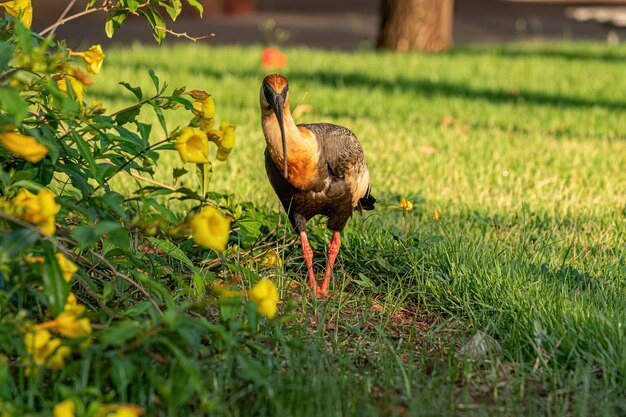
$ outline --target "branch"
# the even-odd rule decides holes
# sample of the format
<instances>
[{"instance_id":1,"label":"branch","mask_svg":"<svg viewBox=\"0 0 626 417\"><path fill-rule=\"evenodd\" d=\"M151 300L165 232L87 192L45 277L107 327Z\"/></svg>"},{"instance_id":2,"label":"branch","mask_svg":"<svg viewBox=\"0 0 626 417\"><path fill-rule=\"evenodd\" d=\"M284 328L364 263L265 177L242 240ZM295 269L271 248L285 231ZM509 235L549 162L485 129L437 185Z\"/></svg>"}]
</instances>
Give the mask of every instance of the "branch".
<instances>
[{"instance_id":1,"label":"branch","mask_svg":"<svg viewBox=\"0 0 626 417\"><path fill-rule=\"evenodd\" d=\"M142 176L138 174L132 172L128 172L128 174L135 178L135 179L140 180L159 187L162 188L172 191L177 191L178 189L174 187L156 181Z\"/></svg>"},{"instance_id":2,"label":"branch","mask_svg":"<svg viewBox=\"0 0 626 417\"><path fill-rule=\"evenodd\" d=\"M17 68L14 68L10 69L1 74L0 75L0 81L2 81L6 78L7 78L14 73L18 71L18 69Z\"/></svg>"},{"instance_id":3,"label":"branch","mask_svg":"<svg viewBox=\"0 0 626 417\"><path fill-rule=\"evenodd\" d=\"M150 302L160 314L163 314L162 310L150 295L140 283L138 283L128 276L120 272L103 256L93 250L89 250L90 255L91 254L99 260L109 269L113 272L115 276L122 279L138 289Z\"/></svg>"},{"instance_id":4,"label":"branch","mask_svg":"<svg viewBox=\"0 0 626 417\"><path fill-rule=\"evenodd\" d=\"M66 7L57 20L51 27L51 28L50 32L48 36L50 37L55 33L56 29L61 23L60 23L65 17L69 12L76 2L76 0L71 0Z\"/></svg>"},{"instance_id":5,"label":"branch","mask_svg":"<svg viewBox=\"0 0 626 417\"><path fill-rule=\"evenodd\" d=\"M183 37L194 42L215 36L215 32L208 35L197 37L193 37L189 35L185 32L179 33L165 27L155 26L155 29L162 30L170 34L179 38Z\"/></svg>"},{"instance_id":6,"label":"branch","mask_svg":"<svg viewBox=\"0 0 626 417\"><path fill-rule=\"evenodd\" d=\"M57 27L62 25L70 21L91 13L103 11L107 11L105 7L101 7L85 10L65 18L62 16L69 11L69 9L75 0L74 0L63 13L55 23L44 29L38 35L43 36L49 33L53 34Z\"/></svg>"},{"instance_id":7,"label":"branch","mask_svg":"<svg viewBox=\"0 0 626 417\"><path fill-rule=\"evenodd\" d=\"M162 140L147 147L129 159L117 169L114 173L104 180L102 184L100 184L94 189L93 193L94 193L104 186L112 178L127 167L131 163L140 156L146 152L157 146L170 141L167 137L166 139Z\"/></svg>"},{"instance_id":8,"label":"branch","mask_svg":"<svg viewBox=\"0 0 626 417\"><path fill-rule=\"evenodd\" d=\"M37 227L31 224L8 214L0 209L0 218L4 219L10 222L37 233L44 240L53 244L57 249L59 251L75 260L76 260L76 256L62 244L58 240L62 240L75 246L79 246L75 242L69 239L63 238L56 239L54 236L48 235L43 232ZM113 272L115 276L124 280L139 290L151 303L160 314L164 314L163 313L159 306L141 284L133 280L120 272L104 257L93 250L89 250L89 253L95 257L109 269Z\"/></svg>"}]
</instances>

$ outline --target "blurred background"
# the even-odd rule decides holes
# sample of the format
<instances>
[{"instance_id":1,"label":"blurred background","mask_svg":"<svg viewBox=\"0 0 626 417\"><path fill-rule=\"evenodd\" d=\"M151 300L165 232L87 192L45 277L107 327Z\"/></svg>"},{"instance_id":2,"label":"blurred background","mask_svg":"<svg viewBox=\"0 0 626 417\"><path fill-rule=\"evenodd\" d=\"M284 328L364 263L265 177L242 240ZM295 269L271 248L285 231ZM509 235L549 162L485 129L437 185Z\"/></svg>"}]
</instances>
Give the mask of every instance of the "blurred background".
<instances>
[{"instance_id":1,"label":"blurred background","mask_svg":"<svg viewBox=\"0 0 626 417\"><path fill-rule=\"evenodd\" d=\"M618 43L626 25L626 0L585 1L577 0L320 0L199 0L204 7L204 16L200 18L197 12L185 5L186 10L170 28L179 33L185 32L192 37L209 36L201 41L214 45L235 44L258 44L293 45L346 50L369 49L377 46L399 50L408 49L437 50L470 43L496 43L522 41L599 40ZM106 15L95 13L65 24L56 31L60 36L67 39L70 46L92 43L104 44L138 42L154 43L148 24L142 18L130 19L111 40L103 32ZM33 0L36 12L33 28L38 31L53 23L67 5L68 0ZM410 33L410 28L416 25L430 32ZM78 0L74 12L84 8L85 1ZM184 39L168 36L165 42L176 42ZM407 29L409 39L398 33L403 27Z\"/></svg>"}]
</instances>

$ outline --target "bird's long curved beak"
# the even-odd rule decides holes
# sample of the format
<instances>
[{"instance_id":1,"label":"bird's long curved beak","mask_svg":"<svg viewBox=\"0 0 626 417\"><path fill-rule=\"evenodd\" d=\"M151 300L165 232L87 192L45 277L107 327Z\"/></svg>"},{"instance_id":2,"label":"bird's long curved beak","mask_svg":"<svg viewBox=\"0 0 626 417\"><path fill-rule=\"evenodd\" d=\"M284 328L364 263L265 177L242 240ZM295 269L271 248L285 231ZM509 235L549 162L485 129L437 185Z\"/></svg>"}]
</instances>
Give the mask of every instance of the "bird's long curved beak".
<instances>
[{"instance_id":1,"label":"bird's long curved beak","mask_svg":"<svg viewBox=\"0 0 626 417\"><path fill-rule=\"evenodd\" d=\"M287 166L287 150L285 133L284 128L283 118L284 98L279 94L274 94L273 97L273 101L272 106L277 118L280 129L283 148L283 175L286 179L288 175Z\"/></svg>"}]
</instances>

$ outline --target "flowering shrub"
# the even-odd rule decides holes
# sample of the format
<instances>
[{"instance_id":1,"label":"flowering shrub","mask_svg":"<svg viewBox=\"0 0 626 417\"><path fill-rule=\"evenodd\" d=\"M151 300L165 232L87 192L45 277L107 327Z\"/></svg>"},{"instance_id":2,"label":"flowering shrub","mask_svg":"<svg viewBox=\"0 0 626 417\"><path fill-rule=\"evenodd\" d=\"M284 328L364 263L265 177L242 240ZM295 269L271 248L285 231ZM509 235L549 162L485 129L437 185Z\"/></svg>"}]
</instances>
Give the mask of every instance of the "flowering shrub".
<instances>
[{"instance_id":1,"label":"flowering shrub","mask_svg":"<svg viewBox=\"0 0 626 417\"><path fill-rule=\"evenodd\" d=\"M246 292L240 282L223 280L228 269L215 272L210 268L230 262L228 256L241 256L228 249L232 220L241 222L237 238L240 250L247 250L260 235L261 223L224 196L208 191L213 159L226 162L235 144L235 126L224 121L215 129L215 101L209 93L199 90L171 89L150 70L154 91L149 94L123 80L120 84L137 98L135 105L112 112L96 101L87 102L88 91L107 59L101 45L93 45L85 51L73 51L49 35L55 26L36 34L30 30L33 12L30 0L13 0L0 3L6 14L0 21L0 325L0 416L36 413L58 416L136 416L159 409L170 413L180 409L209 410L213 406L206 398L206 387L200 377L204 359L230 348L249 356L260 318L276 316L279 299L276 285L264 279ZM160 9L175 19L183 7L180 0L156 1L107 0L89 3L85 12L108 12L106 32L112 36L130 13L145 16L159 43L168 32ZM174 170L173 177L198 174L199 190L174 187L147 179L157 169L160 153L177 151L183 162L197 165L195 170ZM110 184L113 177L130 176L138 183L135 195L123 195ZM181 111L189 122L172 130L165 122L164 112ZM145 111L155 112L163 133L157 134L138 117ZM189 201L190 212L177 214L168 208L169 200ZM231 343L241 333L249 337L235 346ZM187 0L188 4L203 11L197 0Z\"/></svg>"}]
</instances>

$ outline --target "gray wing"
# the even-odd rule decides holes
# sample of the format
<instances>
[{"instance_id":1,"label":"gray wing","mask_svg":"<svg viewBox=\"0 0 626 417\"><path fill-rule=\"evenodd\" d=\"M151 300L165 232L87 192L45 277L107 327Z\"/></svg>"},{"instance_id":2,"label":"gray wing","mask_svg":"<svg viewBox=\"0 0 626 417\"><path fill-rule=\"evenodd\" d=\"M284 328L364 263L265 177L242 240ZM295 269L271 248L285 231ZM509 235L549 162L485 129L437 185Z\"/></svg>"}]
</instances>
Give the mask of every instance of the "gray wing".
<instances>
[{"instance_id":1,"label":"gray wing","mask_svg":"<svg viewBox=\"0 0 626 417\"><path fill-rule=\"evenodd\" d=\"M370 176L363 150L355 135L348 128L328 123L320 123L316 124L303 124L297 125L313 131L318 141L320 152L319 164L326 164L326 167L318 167L321 172L327 169L330 176L345 180L350 187L352 202L352 207L357 207L360 199L368 196L371 188Z\"/></svg>"}]
</instances>

